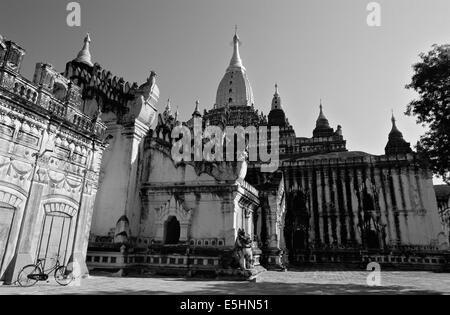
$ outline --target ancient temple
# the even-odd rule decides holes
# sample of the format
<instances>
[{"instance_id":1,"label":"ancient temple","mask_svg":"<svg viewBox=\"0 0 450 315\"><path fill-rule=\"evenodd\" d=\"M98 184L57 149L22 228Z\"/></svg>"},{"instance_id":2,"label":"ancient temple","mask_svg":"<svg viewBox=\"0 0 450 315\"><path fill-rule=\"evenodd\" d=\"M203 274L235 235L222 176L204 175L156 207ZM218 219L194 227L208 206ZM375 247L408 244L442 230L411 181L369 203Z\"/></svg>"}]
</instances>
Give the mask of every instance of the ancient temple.
<instances>
[{"instance_id":1,"label":"ancient temple","mask_svg":"<svg viewBox=\"0 0 450 315\"><path fill-rule=\"evenodd\" d=\"M292 264L331 262L356 263L371 260L397 265L401 263L412 264L417 267L440 262L442 258L424 258L425 254L440 257L441 249L447 248L448 242L439 219L432 183L431 174L423 162L404 139L392 116L392 129L389 133L384 155L378 156L358 151L348 152L341 125L332 129L321 102L319 106L319 114L311 137L297 137L285 114L277 84L268 117L255 108L253 93L248 75L239 51L239 38L236 33L233 38L233 50L231 60L219 84L214 105L201 115L197 101L191 118L185 124L192 128L194 119L202 119L205 125L224 126L236 126L279 127L280 168L275 173L265 173L260 170L260 162L248 162L246 173L239 178L253 193L255 203L251 205L251 224L242 225L254 239L256 246L261 252L261 261L266 267L281 266L288 262ZM170 222L168 218L161 220L148 218L158 213L161 202L175 201L177 197L189 205L189 197L185 197L188 180L180 180L180 175L175 175L179 167L172 160L160 168L163 158L155 160L146 152L150 147L148 143L171 143L170 130L181 124L168 103L155 129L150 131L144 143L142 168L144 176L140 183L141 210L133 216L139 217L140 223L136 225L128 216L123 218L131 228L126 231L137 238L137 246L154 248L158 244L159 250L152 249L155 256L139 260L176 269L179 260L162 258L161 253L168 250L167 232ZM191 224L177 244L188 244L191 252L202 253L213 244L223 244L229 250L239 226L224 226L218 218L198 222L215 227L206 233L209 239L198 239L205 228ZM219 167L208 168L204 162L194 165L198 177L199 168L214 178L215 182L224 180L212 173ZM185 247L181 249L180 266L184 267L189 260L185 254ZM89 259L98 259L93 265L100 266L100 249ZM195 217L201 210L191 202L191 215ZM214 250L210 254L210 262L221 261ZM109 234L112 243L117 232L111 224ZM210 203L207 207L211 216L216 206ZM421 258L405 256L405 252L418 254ZM152 173L161 173L161 177L152 180ZM147 164L150 159L155 166L149 170ZM195 265L199 265L194 255L190 259ZM154 212L146 205L154 203ZM207 265L208 258L198 258ZM161 195L161 200L155 203L154 198ZM170 160L166 144L166 159ZM228 162L216 164L225 167ZM137 226L140 231L132 232ZM178 221L183 222L180 214Z\"/></svg>"},{"instance_id":2,"label":"ancient temple","mask_svg":"<svg viewBox=\"0 0 450 315\"><path fill-rule=\"evenodd\" d=\"M237 32L233 38L232 58L219 84L214 104L201 112L199 102L195 102L191 119L183 122L171 103L160 104L156 73L152 72L143 84L126 82L92 60L90 35L86 36L81 49L59 74L50 64L38 63L32 82L19 74L25 52L18 44L0 38L0 278L12 282L22 267L40 258L59 257L62 262L77 262L85 275L89 269L122 270L136 268L152 272L232 274L238 265L234 257L240 234L251 241L252 265L279 268L292 264L325 263L362 263L373 260L397 266L404 265L437 268L449 261L442 251L448 248L448 238L439 217L430 171L400 132L394 116L384 155L379 156L357 151L347 151L341 125L333 128L326 116L326 109L320 101L316 123L311 137L298 137L285 112L290 106L282 103L282 96L276 84L268 116L257 110L249 77L239 51L240 41ZM211 126L239 126L278 131L278 137L269 137L268 149L279 156L279 166L274 172L261 172L264 161L247 159L245 153L233 160L175 159L173 149L178 140L194 132L199 120L201 133ZM203 149L206 145L201 138L200 143L192 138L192 156L196 154L196 143ZM246 150L263 148L258 144L247 142ZM177 130L187 131L181 137Z\"/></svg>"},{"instance_id":3,"label":"ancient temple","mask_svg":"<svg viewBox=\"0 0 450 315\"><path fill-rule=\"evenodd\" d=\"M172 135L173 129L180 125L192 126L193 122L181 123L169 100L163 110L157 113L157 107L148 107L152 114L142 117L139 133L128 130L123 126L118 124L119 115L115 113L103 114L102 120L107 126L106 134L111 139L110 144L105 151L101 169L100 188L97 195L91 233L91 240L87 259L90 266L101 268L106 266L120 268L132 265L144 265L148 268L154 270L186 273L186 267L191 271L219 272L233 265L232 253L240 228L253 237L254 214L259 207L258 191L245 181L247 161L214 162L200 161L174 161L171 151L175 141ZM201 117L197 103L192 117ZM239 66L239 58L235 59L229 69ZM255 243L255 262L258 263L259 252ZM249 82L241 75L240 82ZM152 119L158 116L153 127ZM218 100L224 97L218 94ZM247 91L251 92L249 85Z\"/></svg>"}]
</instances>

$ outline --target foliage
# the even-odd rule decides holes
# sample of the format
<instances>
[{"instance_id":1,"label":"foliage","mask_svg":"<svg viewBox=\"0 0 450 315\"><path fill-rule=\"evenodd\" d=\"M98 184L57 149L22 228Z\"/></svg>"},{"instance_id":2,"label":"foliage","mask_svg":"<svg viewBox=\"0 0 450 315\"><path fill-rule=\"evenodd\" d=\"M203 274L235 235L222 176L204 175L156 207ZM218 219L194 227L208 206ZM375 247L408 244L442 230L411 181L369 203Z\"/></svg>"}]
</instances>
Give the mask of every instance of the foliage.
<instances>
[{"instance_id":1,"label":"foliage","mask_svg":"<svg viewBox=\"0 0 450 315\"><path fill-rule=\"evenodd\" d=\"M426 157L433 172L442 178L448 184L450 184L450 45L433 45L431 51L419 55L421 61L413 65L414 74L410 83L406 88L415 90L418 94L418 98L412 101L408 104L406 114L417 118L418 123L428 127L428 131L421 137L417 147L418 152Z\"/></svg>"}]
</instances>

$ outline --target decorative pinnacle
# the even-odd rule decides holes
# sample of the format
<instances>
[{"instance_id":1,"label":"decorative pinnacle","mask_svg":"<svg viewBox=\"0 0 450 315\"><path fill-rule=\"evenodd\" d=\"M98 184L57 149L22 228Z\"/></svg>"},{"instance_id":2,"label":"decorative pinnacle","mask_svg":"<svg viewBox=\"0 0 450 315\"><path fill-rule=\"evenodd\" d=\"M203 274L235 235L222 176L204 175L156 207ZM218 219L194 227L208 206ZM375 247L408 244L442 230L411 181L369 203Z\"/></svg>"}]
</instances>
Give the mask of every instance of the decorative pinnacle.
<instances>
[{"instance_id":1,"label":"decorative pinnacle","mask_svg":"<svg viewBox=\"0 0 450 315\"><path fill-rule=\"evenodd\" d=\"M200 112L199 111L199 100L196 100L195 103L195 109L192 115L193 116L201 116Z\"/></svg>"},{"instance_id":2,"label":"decorative pinnacle","mask_svg":"<svg viewBox=\"0 0 450 315\"><path fill-rule=\"evenodd\" d=\"M87 33L84 39L84 43L82 48L78 54L76 59L74 60L78 62L84 63L92 67L93 65L92 61L91 60L91 55L89 50L90 42L91 42L90 35L91 34Z\"/></svg>"},{"instance_id":3,"label":"decorative pinnacle","mask_svg":"<svg viewBox=\"0 0 450 315\"><path fill-rule=\"evenodd\" d=\"M397 128L396 127L396 120L395 118L393 109L391 109L391 119L393 127Z\"/></svg>"}]
</instances>

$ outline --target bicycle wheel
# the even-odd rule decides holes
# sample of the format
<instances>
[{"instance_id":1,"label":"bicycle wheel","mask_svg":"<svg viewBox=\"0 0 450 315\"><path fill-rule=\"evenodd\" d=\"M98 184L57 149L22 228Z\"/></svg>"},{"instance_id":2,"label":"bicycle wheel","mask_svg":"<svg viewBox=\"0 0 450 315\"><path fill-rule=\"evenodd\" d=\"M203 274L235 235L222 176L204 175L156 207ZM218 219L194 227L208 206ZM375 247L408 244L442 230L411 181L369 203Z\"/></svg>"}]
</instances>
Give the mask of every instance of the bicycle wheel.
<instances>
[{"instance_id":1,"label":"bicycle wheel","mask_svg":"<svg viewBox=\"0 0 450 315\"><path fill-rule=\"evenodd\" d=\"M28 287L32 286L38 282L38 278L37 278L42 272L40 267L36 265L26 265L20 272L18 276L17 282L18 282L20 286L24 287Z\"/></svg>"},{"instance_id":2,"label":"bicycle wheel","mask_svg":"<svg viewBox=\"0 0 450 315\"><path fill-rule=\"evenodd\" d=\"M74 278L73 270L70 268L65 267L67 266L61 266L55 270L55 274L54 275L56 282L62 286L66 286L72 282Z\"/></svg>"}]
</instances>

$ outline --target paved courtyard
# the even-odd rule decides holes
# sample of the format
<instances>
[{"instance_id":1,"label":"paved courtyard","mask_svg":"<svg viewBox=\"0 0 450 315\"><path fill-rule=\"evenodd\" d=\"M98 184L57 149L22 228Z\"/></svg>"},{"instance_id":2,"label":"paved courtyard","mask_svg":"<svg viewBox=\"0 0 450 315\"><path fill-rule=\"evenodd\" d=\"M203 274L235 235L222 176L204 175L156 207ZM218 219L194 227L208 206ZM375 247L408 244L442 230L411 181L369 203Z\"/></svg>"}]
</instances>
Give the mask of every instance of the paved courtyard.
<instances>
[{"instance_id":1,"label":"paved courtyard","mask_svg":"<svg viewBox=\"0 0 450 315\"><path fill-rule=\"evenodd\" d=\"M0 295L9 294L186 294L190 295L205 294L279 294L283 295L300 294L450 294L450 274L446 273L418 272L395 272L389 271L381 273L381 286L371 287L367 285L366 279L369 273L364 271L293 271L281 272L269 271L260 275L257 282L226 281L203 279L187 279L171 277L147 277L143 278L131 277L113 277L97 275L81 280L81 285L74 285L66 287L60 287L52 278L48 283L40 282L31 288L25 288L4 285L0 286Z\"/></svg>"}]
</instances>

